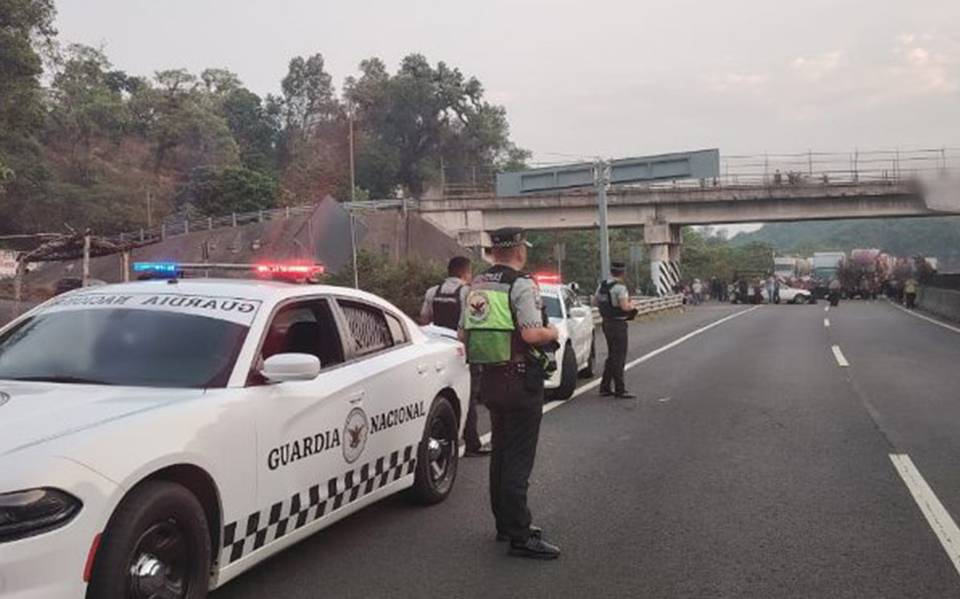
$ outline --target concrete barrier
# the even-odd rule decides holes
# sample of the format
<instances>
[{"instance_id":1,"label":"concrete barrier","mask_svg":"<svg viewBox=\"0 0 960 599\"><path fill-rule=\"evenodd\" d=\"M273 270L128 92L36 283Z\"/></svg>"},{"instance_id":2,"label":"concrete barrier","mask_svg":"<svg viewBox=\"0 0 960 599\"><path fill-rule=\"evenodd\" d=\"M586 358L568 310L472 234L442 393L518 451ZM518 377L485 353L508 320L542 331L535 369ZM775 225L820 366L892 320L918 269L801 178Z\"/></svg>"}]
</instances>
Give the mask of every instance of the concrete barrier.
<instances>
[{"instance_id":1,"label":"concrete barrier","mask_svg":"<svg viewBox=\"0 0 960 599\"><path fill-rule=\"evenodd\" d=\"M920 289L918 300L918 304L923 310L944 318L960 322L960 291L926 286Z\"/></svg>"}]
</instances>

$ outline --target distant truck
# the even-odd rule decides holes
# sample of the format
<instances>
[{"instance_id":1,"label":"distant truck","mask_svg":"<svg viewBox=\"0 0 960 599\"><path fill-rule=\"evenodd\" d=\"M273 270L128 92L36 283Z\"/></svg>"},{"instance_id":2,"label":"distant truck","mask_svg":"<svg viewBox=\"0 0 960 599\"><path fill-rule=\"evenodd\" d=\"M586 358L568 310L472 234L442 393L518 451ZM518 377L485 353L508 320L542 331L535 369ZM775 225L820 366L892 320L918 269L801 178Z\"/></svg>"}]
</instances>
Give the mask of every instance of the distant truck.
<instances>
[{"instance_id":1,"label":"distant truck","mask_svg":"<svg viewBox=\"0 0 960 599\"><path fill-rule=\"evenodd\" d=\"M815 252L812 259L813 275L816 282L814 288L814 297L818 299L826 297L828 292L828 285L833 278L837 277L840 267L846 259L846 254L843 252Z\"/></svg>"},{"instance_id":2,"label":"distant truck","mask_svg":"<svg viewBox=\"0 0 960 599\"><path fill-rule=\"evenodd\" d=\"M779 278L789 280L799 276L798 268L799 258L794 256L781 256L779 257L774 257L774 272Z\"/></svg>"}]
</instances>

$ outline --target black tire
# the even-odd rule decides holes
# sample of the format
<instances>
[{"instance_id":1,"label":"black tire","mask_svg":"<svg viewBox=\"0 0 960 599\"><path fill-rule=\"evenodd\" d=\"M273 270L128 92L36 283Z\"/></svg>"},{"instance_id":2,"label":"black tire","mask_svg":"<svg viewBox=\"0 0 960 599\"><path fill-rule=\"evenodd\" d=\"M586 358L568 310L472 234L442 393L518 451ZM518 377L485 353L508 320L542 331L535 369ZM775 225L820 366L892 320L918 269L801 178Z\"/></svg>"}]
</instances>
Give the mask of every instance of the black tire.
<instances>
[{"instance_id":1,"label":"black tire","mask_svg":"<svg viewBox=\"0 0 960 599\"><path fill-rule=\"evenodd\" d=\"M419 503L427 505L439 503L446 499L453 487L457 474L459 454L459 429L456 414L449 400L441 396L435 399L428 413L422 439L418 449L414 486L411 491L414 499Z\"/></svg>"},{"instance_id":2,"label":"black tire","mask_svg":"<svg viewBox=\"0 0 960 599\"><path fill-rule=\"evenodd\" d=\"M569 399L572 395L576 388L577 376L577 365L575 352L570 344L565 345L563 360L561 367L561 379L560 384L550 395L551 399L562 400Z\"/></svg>"},{"instance_id":3,"label":"black tire","mask_svg":"<svg viewBox=\"0 0 960 599\"><path fill-rule=\"evenodd\" d=\"M595 335L592 335L591 342L590 351L587 366L582 370L578 374L580 378L588 379L593 377L596 367L596 350Z\"/></svg>"},{"instance_id":4,"label":"black tire","mask_svg":"<svg viewBox=\"0 0 960 599\"><path fill-rule=\"evenodd\" d=\"M799 294L794 297L792 304L793 303L799 305L805 303L804 298L805 297Z\"/></svg>"},{"instance_id":5,"label":"black tire","mask_svg":"<svg viewBox=\"0 0 960 599\"><path fill-rule=\"evenodd\" d=\"M123 500L110 519L98 548L86 599L140 599L156 596L149 591L161 584L172 590L177 589L171 596L186 599L201 599L207 596L210 576L211 543L208 525L203 507L191 492L179 484L163 481L146 481L136 486ZM144 573L159 561L162 576L136 576L137 564Z\"/></svg>"}]
</instances>

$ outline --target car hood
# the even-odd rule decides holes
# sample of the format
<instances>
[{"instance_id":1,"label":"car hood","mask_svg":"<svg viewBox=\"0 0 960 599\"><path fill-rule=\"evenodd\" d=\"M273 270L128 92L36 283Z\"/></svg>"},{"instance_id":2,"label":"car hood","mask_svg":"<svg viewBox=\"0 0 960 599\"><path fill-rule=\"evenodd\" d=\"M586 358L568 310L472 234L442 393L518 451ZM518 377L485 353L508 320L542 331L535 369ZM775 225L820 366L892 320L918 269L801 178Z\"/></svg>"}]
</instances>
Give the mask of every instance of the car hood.
<instances>
[{"instance_id":1,"label":"car hood","mask_svg":"<svg viewBox=\"0 0 960 599\"><path fill-rule=\"evenodd\" d=\"M152 388L0 381L0 457L53 439L85 430L102 423L183 401L203 397L204 391L200 389L156 389Z\"/></svg>"}]
</instances>

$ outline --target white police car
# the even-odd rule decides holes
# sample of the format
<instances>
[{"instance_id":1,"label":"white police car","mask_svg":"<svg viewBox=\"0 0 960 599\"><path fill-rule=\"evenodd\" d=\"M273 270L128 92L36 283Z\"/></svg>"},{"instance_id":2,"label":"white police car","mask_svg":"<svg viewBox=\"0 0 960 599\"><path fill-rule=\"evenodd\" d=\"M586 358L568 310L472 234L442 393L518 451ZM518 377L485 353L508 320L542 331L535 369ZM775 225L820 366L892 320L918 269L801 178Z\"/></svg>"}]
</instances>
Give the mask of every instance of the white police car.
<instances>
[{"instance_id":1,"label":"white police car","mask_svg":"<svg viewBox=\"0 0 960 599\"><path fill-rule=\"evenodd\" d=\"M453 339L426 334L389 302L353 289L263 281L187 279L147 281L79 290L53 299L0 329L0 596L9 599L198 598L279 551L378 499L405 489L425 504L442 501L450 492L457 473L459 437L470 385L462 345Z\"/></svg>"},{"instance_id":2,"label":"white police car","mask_svg":"<svg viewBox=\"0 0 960 599\"><path fill-rule=\"evenodd\" d=\"M557 369L545 383L549 398L560 399L569 399L575 390L578 376L591 377L595 368L595 338L593 312L591 307L582 303L579 297L570 286L549 282L557 280L548 275L536 275L544 306L551 323L555 325L559 332L559 348L556 354Z\"/></svg>"}]
</instances>

